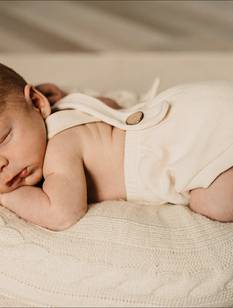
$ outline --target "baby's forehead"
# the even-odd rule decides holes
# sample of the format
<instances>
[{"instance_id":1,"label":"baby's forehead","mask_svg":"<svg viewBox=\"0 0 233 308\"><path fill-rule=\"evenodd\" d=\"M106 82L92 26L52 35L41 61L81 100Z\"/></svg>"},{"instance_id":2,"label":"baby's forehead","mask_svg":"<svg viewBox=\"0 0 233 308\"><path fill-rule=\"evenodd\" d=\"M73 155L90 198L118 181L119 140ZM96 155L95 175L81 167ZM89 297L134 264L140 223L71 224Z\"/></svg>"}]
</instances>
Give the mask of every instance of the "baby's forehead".
<instances>
[{"instance_id":1,"label":"baby's forehead","mask_svg":"<svg viewBox=\"0 0 233 308\"><path fill-rule=\"evenodd\" d=\"M5 96L3 96L3 97L4 100L2 102L0 98L0 109L14 108L23 107L25 104L25 99L24 95L20 94L17 92L12 91ZM0 96L1 98L1 94L0 92Z\"/></svg>"},{"instance_id":2,"label":"baby's forehead","mask_svg":"<svg viewBox=\"0 0 233 308\"><path fill-rule=\"evenodd\" d=\"M0 116L3 114L7 107L7 103L4 101L3 103L0 99Z\"/></svg>"},{"instance_id":3,"label":"baby's forehead","mask_svg":"<svg viewBox=\"0 0 233 308\"><path fill-rule=\"evenodd\" d=\"M4 108L1 109L0 107L0 124L3 123L14 120L15 119L19 117L20 117L21 113L20 111L22 111L22 107L20 107L15 104L8 103Z\"/></svg>"},{"instance_id":4,"label":"baby's forehead","mask_svg":"<svg viewBox=\"0 0 233 308\"><path fill-rule=\"evenodd\" d=\"M19 98L10 96L2 103L1 101L0 104L0 113L10 113L22 110L24 110L26 106L25 102L20 100Z\"/></svg>"},{"instance_id":5,"label":"baby's forehead","mask_svg":"<svg viewBox=\"0 0 233 308\"><path fill-rule=\"evenodd\" d=\"M9 117L9 116L12 112L15 109L10 105L12 104L5 104L7 103L1 105L0 103L0 118L1 120L7 117Z\"/></svg>"},{"instance_id":6,"label":"baby's forehead","mask_svg":"<svg viewBox=\"0 0 233 308\"><path fill-rule=\"evenodd\" d=\"M1 112L0 110L0 128L4 126L10 122L11 122L11 120L8 112L5 111Z\"/></svg>"}]
</instances>

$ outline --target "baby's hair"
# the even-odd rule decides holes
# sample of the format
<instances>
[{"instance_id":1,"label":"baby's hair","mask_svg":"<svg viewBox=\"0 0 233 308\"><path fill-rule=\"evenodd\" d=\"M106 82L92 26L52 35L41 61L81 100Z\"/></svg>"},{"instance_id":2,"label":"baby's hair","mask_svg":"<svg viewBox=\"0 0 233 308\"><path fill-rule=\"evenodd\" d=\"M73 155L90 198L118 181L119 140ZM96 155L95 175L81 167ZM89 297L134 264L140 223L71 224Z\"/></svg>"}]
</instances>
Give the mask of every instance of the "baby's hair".
<instances>
[{"instance_id":1,"label":"baby's hair","mask_svg":"<svg viewBox=\"0 0 233 308\"><path fill-rule=\"evenodd\" d=\"M9 102L11 97L13 98L17 96L23 98L24 96L24 88L27 83L26 82L22 76L21 76L12 69L1 63L0 64L0 111L3 111L6 107L7 103Z\"/></svg>"}]
</instances>

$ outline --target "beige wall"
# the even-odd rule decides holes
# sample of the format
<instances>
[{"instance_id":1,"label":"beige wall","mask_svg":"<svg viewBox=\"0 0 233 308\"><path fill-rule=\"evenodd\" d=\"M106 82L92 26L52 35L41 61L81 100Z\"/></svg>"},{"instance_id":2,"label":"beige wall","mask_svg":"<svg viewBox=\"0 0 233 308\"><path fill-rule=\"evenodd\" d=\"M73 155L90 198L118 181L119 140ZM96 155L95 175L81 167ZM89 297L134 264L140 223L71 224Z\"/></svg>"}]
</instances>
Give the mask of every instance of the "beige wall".
<instances>
[{"instance_id":1,"label":"beige wall","mask_svg":"<svg viewBox=\"0 0 233 308\"><path fill-rule=\"evenodd\" d=\"M180 53L161 52L151 53L145 52L141 53L93 54L57 54L53 55L49 54L33 55L1 55L1 61L13 68L25 77L28 82L35 84L45 82L52 82L68 89L74 89L78 90L89 89L100 91L128 90L137 93L141 93L148 90L156 76L161 78L160 90L162 90L179 83L190 82L211 79L233 79L233 53L192 53L178 52Z\"/></svg>"}]
</instances>

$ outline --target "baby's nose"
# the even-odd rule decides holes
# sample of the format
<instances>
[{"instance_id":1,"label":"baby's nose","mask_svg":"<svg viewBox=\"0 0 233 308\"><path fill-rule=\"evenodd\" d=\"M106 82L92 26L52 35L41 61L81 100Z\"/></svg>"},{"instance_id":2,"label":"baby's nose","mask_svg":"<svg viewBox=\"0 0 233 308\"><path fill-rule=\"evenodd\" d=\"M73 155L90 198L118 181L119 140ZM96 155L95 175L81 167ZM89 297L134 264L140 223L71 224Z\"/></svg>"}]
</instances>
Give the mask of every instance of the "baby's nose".
<instances>
[{"instance_id":1,"label":"baby's nose","mask_svg":"<svg viewBox=\"0 0 233 308\"><path fill-rule=\"evenodd\" d=\"M2 172L2 170L3 170L5 166L7 166L9 162L8 161L5 157L1 156L0 157L0 172Z\"/></svg>"}]
</instances>

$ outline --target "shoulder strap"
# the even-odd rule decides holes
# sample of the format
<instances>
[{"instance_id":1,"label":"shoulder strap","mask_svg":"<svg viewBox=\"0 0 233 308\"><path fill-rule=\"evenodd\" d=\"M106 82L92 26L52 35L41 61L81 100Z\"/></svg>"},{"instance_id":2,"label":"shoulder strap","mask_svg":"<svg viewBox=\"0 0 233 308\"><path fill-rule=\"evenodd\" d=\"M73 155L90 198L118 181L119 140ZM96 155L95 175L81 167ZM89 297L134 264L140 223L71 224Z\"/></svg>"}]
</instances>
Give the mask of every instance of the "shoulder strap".
<instances>
[{"instance_id":1,"label":"shoulder strap","mask_svg":"<svg viewBox=\"0 0 233 308\"><path fill-rule=\"evenodd\" d=\"M72 109L64 109L66 110L61 110L53 113L49 116L46 118L45 123L46 123L48 139L52 138L54 136L60 132L66 129L79 125L93 122L97 122L102 121L96 117L89 115L89 114Z\"/></svg>"}]
</instances>

